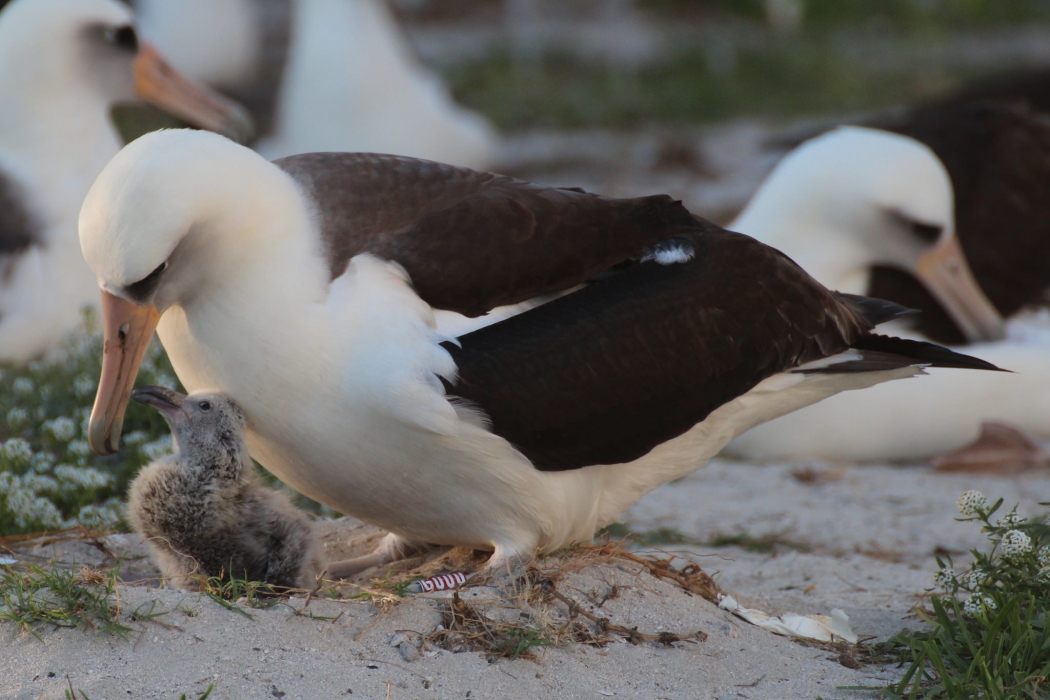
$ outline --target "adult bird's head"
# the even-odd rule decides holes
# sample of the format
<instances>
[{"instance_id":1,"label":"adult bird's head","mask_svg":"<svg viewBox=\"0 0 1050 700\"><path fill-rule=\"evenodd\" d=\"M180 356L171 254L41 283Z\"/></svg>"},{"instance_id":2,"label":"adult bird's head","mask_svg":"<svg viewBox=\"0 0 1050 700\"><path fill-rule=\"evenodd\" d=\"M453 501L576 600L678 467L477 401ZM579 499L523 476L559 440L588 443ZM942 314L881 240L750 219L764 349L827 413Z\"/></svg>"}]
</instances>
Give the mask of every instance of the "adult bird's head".
<instances>
[{"instance_id":1,"label":"adult bird's head","mask_svg":"<svg viewBox=\"0 0 1050 700\"><path fill-rule=\"evenodd\" d=\"M308 217L291 178L256 153L223 137L203 131L168 130L149 133L126 146L108 164L91 187L81 209L79 224L81 250L101 289L104 344L102 374L90 421L89 442L96 452L107 455L117 450L125 408L143 357L163 313L174 306L186 311L199 303L252 296L251 284L265 284L259 268L289 255L287 242Z\"/></svg>"},{"instance_id":2,"label":"adult bird's head","mask_svg":"<svg viewBox=\"0 0 1050 700\"><path fill-rule=\"evenodd\" d=\"M1004 321L975 280L956 236L952 183L943 165L928 147L910 138L868 128L842 127L803 144L781 161L731 227L784 251L824 285L844 292L865 294L873 265L892 266L914 275L936 298L971 342L1004 338Z\"/></svg>"},{"instance_id":3,"label":"adult bird's head","mask_svg":"<svg viewBox=\"0 0 1050 700\"><path fill-rule=\"evenodd\" d=\"M40 133L34 136L44 139L60 120L83 119L85 115L70 116L69 110L87 110L89 102L104 108L120 102L141 100L154 105L194 125L241 140L249 139L253 129L250 118L244 108L207 88L180 76L149 43L141 41L135 27L133 15L127 6L115 0L14 0L0 12L0 66L5 67L0 80L0 91L6 98L0 109L0 118L7 124L32 117Z\"/></svg>"}]
</instances>

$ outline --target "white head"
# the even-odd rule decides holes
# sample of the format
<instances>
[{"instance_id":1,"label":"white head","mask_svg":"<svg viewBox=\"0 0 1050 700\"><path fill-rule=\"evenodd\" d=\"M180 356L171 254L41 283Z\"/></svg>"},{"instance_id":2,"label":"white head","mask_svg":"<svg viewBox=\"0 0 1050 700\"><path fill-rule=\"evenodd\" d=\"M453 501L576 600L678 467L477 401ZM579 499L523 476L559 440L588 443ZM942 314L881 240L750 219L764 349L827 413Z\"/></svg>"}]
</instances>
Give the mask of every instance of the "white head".
<instances>
[{"instance_id":1,"label":"white head","mask_svg":"<svg viewBox=\"0 0 1050 700\"><path fill-rule=\"evenodd\" d=\"M1004 321L980 289L969 268L955 234L953 192L950 177L939 159L923 144L910 138L870 128L842 127L807 142L790 153L776 167L731 227L785 252L822 283L840 291L864 294L873 265L893 266L915 275L948 311L972 341L1002 338Z\"/></svg>"},{"instance_id":2,"label":"white head","mask_svg":"<svg viewBox=\"0 0 1050 700\"><path fill-rule=\"evenodd\" d=\"M316 264L323 267L323 258L300 235L309 222L309 211L291 177L256 153L221 136L202 131L170 130L149 133L128 145L105 167L84 199L79 225L82 252L102 291L103 328L106 340L102 372L89 438L97 452L115 451L124 409L141 360L162 313L172 305L187 308L199 301L212 304L228 290L236 297L274 280L263 280L292 255L316 256Z\"/></svg>"},{"instance_id":3,"label":"white head","mask_svg":"<svg viewBox=\"0 0 1050 700\"><path fill-rule=\"evenodd\" d=\"M151 46L139 41L131 11L117 0L14 0L0 12L0 125L5 139L12 143L32 137L44 140L61 136L85 122L93 129L100 120L109 120L109 107L118 102L142 99L202 127L241 137L251 130L245 110L208 89L184 79L169 67Z\"/></svg>"}]
</instances>

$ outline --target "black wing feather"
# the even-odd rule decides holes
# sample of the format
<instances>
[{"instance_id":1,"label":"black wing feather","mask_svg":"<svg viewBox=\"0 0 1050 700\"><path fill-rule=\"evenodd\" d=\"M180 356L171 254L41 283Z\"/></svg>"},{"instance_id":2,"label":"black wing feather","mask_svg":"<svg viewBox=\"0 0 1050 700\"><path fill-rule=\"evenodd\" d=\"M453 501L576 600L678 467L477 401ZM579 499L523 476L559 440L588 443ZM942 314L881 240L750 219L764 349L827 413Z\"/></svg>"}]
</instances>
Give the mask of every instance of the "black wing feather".
<instances>
[{"instance_id":1,"label":"black wing feather","mask_svg":"<svg viewBox=\"0 0 1050 700\"><path fill-rule=\"evenodd\" d=\"M640 263L543 306L459 338L461 347L446 343L459 368L458 381L448 392L481 408L492 422L492 431L514 444L541 470L565 470L590 465L628 462L643 456L655 446L686 432L718 407L751 389L762 379L805 362L840 352L872 328L870 321L813 280L785 256L745 236L729 232L704 232L688 236L696 255L690 262L665 266L652 262Z\"/></svg>"}]
</instances>

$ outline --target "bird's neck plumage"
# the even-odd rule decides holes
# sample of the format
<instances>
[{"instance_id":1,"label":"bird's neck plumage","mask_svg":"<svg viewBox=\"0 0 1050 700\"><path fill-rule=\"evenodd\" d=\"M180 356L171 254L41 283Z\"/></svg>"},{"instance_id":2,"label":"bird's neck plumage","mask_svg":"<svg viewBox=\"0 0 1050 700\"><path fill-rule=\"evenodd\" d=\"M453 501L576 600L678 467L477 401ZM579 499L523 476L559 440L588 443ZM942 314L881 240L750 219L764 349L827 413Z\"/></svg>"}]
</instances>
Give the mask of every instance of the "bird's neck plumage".
<instances>
[{"instance_id":1,"label":"bird's neck plumage","mask_svg":"<svg viewBox=\"0 0 1050 700\"><path fill-rule=\"evenodd\" d=\"M258 16L262 9L261 5L251 0L139 0L135 5L138 23L144 37L155 45L182 73L209 84L231 87L253 79L262 49L261 23Z\"/></svg>"},{"instance_id":2,"label":"bird's neck plumage","mask_svg":"<svg viewBox=\"0 0 1050 700\"><path fill-rule=\"evenodd\" d=\"M0 165L18 180L30 193L46 191L47 195L32 197L38 215L50 223L71 223L70 236L76 236L76 217L86 192L103 167L120 149L121 141L110 118L110 104L90 80L84 80L75 66L37 65L31 69L15 68L0 71ZM0 49L0 66L20 66L16 55ZM41 63L48 64L57 59L40 56Z\"/></svg>"},{"instance_id":3,"label":"bird's neck plumage","mask_svg":"<svg viewBox=\"0 0 1050 700\"><path fill-rule=\"evenodd\" d=\"M199 229L201 255L187 264L202 266L191 291L165 311L157 330L180 379L189 390L218 389L231 392L240 402L271 400L286 390L285 380L310 388L309 373L286 374L289 355L314 356L314 361L293 363L308 367L324 360L324 305L329 288L328 271L309 206L289 177L270 165L256 178L249 172L236 177L218 175L222 190L207 193L217 204L202 201L202 210L214 212Z\"/></svg>"},{"instance_id":4,"label":"bird's neck plumage","mask_svg":"<svg viewBox=\"0 0 1050 700\"><path fill-rule=\"evenodd\" d=\"M854 294L865 294L870 274L868 254L847 225L845 234L835 222L836 208L814 197L814 193L793 185L789 180L774 173L759 190L729 228L752 237L786 254L818 281L831 289ZM854 216L856 212L843 207L842 217Z\"/></svg>"}]
</instances>

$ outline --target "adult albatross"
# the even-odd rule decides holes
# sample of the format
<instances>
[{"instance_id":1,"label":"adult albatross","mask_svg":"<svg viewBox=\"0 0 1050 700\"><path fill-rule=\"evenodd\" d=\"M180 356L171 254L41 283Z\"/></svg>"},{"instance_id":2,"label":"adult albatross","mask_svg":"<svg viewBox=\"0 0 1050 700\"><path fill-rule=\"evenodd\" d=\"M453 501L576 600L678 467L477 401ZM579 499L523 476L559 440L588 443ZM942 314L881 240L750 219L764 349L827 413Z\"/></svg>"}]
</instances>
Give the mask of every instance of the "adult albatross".
<instances>
[{"instance_id":1,"label":"adult albatross","mask_svg":"<svg viewBox=\"0 0 1050 700\"><path fill-rule=\"evenodd\" d=\"M493 550L490 567L587 539L650 489L696 469L739 432L840 391L916 374L927 365L995 369L992 365L933 345L874 335L871 327L902 312L896 305L829 292L778 251L696 217L668 196L613 199L405 157L331 153L296 156L273 163L221 137L200 132L170 131L147 135L126 147L104 170L85 199L80 222L82 250L102 289L106 351L88 438L98 453L116 451L125 404L146 346L156 327L180 380L189 390L225 391L244 408L250 452L260 463L302 493L392 532L374 554L334 570L341 575L396 558L422 542ZM491 309L560 294L577 290L453 340L435 330L434 309L477 319Z\"/></svg>"},{"instance_id":2,"label":"adult albatross","mask_svg":"<svg viewBox=\"0 0 1050 700\"><path fill-rule=\"evenodd\" d=\"M824 285L849 293L876 295L922 311L914 328L895 331L923 340L942 340L941 331L957 341L971 340L968 351L1017 373L935 373L920 386L909 382L889 383L858 395L844 394L759 427L734 441L727 450L749 459L819 458L833 460L923 459L961 447L977 437L982 421L1002 421L1050 438L1050 328L1040 328L1022 316L1005 323L1000 315L1014 313L1027 294L1035 298L1050 269L1048 253L1039 254L1041 231L1047 224L1031 214L1044 182L1021 177L1023 171L1006 162L1031 138L1021 138L1002 154L984 144L983 173L955 179L932 149L912 138L864 127L842 127L805 143L782 160L731 227L785 252ZM971 270L968 261L971 249L983 254ZM1001 231L987 213L991 210L1001 215ZM1030 168L1035 175L1048 166L1044 163ZM1050 128L1044 138L1050 148ZM986 140L971 132L971 140Z\"/></svg>"},{"instance_id":3,"label":"adult albatross","mask_svg":"<svg viewBox=\"0 0 1050 700\"><path fill-rule=\"evenodd\" d=\"M76 232L78 210L92 181L122 145L109 113L114 103L144 99L196 125L236 136L251 130L245 114L236 104L177 75L149 44L139 42L129 9L115 0L15 0L0 11L0 360L24 362L46 351L81 322L81 306L98 303L95 281L80 255Z\"/></svg>"}]
</instances>

